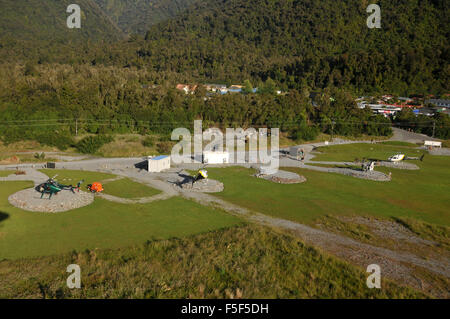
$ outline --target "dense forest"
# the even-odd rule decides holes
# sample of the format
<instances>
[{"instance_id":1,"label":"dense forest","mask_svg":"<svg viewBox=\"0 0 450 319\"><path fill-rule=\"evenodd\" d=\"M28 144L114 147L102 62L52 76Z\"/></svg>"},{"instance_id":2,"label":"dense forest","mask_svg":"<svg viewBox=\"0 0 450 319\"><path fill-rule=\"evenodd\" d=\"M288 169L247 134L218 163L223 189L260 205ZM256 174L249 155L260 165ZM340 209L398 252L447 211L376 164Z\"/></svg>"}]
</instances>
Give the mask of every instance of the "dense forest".
<instances>
[{"instance_id":1,"label":"dense forest","mask_svg":"<svg viewBox=\"0 0 450 319\"><path fill-rule=\"evenodd\" d=\"M1 0L0 5L0 60L4 63L15 61L37 63L50 63L55 61L55 57L64 57L68 63L72 57L77 57L90 46L110 44L122 39L126 36L92 0L80 0L76 2L81 8L81 19L82 23L80 29L68 29L67 24L67 18L70 14L66 12L67 8L74 1L66 0L46 0L34 1L12 0Z\"/></svg>"},{"instance_id":2,"label":"dense forest","mask_svg":"<svg viewBox=\"0 0 450 319\"><path fill-rule=\"evenodd\" d=\"M132 11L143 5L144 1L127 1L131 6L121 7L117 1L107 2L88 0L82 6L85 26L78 30L60 31L67 15L62 1L60 7L30 6L25 13L13 6L26 6L20 1L6 1L8 10L4 11L2 2L0 37L0 133L4 142L30 138L64 146L75 132L101 134L135 132L146 134L154 132L169 133L174 127L191 126L194 119L203 119L205 124L224 126L277 126L296 139L313 139L320 132L348 135L390 135L390 120L357 108L353 98L357 95L387 93L402 95L416 93L440 95L449 91L448 5L442 0L412 0L378 1L382 8L382 29L369 29L366 24L368 1L294 0L200 0L184 10L179 1L150 2L163 8L179 8L174 11L165 11L178 16L149 27L145 35L125 36L116 23L127 31L142 33L137 24L146 27L150 13L139 10L142 14L133 15ZM178 83L200 84L209 82L232 84L246 83L262 89L260 94L236 94L206 98L202 88L194 95L185 95L173 88ZM436 136L448 136L449 125L441 124ZM320 92L316 107L311 106L310 92ZM435 118L422 128L431 127L434 120L439 122L447 119ZM287 94L274 94L274 88L281 90ZM48 17L43 23L34 17ZM414 120L401 120L404 126Z\"/></svg>"},{"instance_id":3,"label":"dense forest","mask_svg":"<svg viewBox=\"0 0 450 319\"><path fill-rule=\"evenodd\" d=\"M250 78L253 82L264 81L270 76L283 89L323 88L333 86L344 88L356 93L389 92L404 95L413 93L436 94L448 92L450 80L449 53L449 25L447 17L450 10L445 0L413 0L379 1L382 8L382 29L368 29L366 22L368 1L354 0L337 1L329 0L204 0L197 2L178 16L150 27L144 39L136 36L108 45L85 44L65 52L61 43L60 51L45 59L50 62L102 64L120 67L133 66L159 72L173 72L179 75L180 80L200 81L241 82ZM35 62L41 60L42 52L37 52L40 42L27 55L28 59L18 52L14 55L4 56L11 44L3 38L0 56L18 61L31 60ZM87 26L83 30L93 29Z\"/></svg>"},{"instance_id":4,"label":"dense forest","mask_svg":"<svg viewBox=\"0 0 450 319\"><path fill-rule=\"evenodd\" d=\"M202 2L179 17L156 26L149 30L135 60L136 64L151 65L156 70L169 70L181 73L187 73L197 78L208 78L225 81L242 81L246 78L261 80L271 77L285 89L303 89L304 85L319 88L338 86L361 92L369 92L386 90L400 94L417 93L437 93L448 89L450 71L449 67L448 20L449 7L445 1L409 0L381 1L382 13L382 29L369 29L366 24L367 15L367 1L325 1L307 0L297 1L281 0L277 1L259 0L229 0L224 1Z\"/></svg>"},{"instance_id":5,"label":"dense forest","mask_svg":"<svg viewBox=\"0 0 450 319\"><path fill-rule=\"evenodd\" d=\"M145 34L151 26L174 17L195 2L195 0L94 0L100 7L114 22L121 29L128 34Z\"/></svg>"}]
</instances>

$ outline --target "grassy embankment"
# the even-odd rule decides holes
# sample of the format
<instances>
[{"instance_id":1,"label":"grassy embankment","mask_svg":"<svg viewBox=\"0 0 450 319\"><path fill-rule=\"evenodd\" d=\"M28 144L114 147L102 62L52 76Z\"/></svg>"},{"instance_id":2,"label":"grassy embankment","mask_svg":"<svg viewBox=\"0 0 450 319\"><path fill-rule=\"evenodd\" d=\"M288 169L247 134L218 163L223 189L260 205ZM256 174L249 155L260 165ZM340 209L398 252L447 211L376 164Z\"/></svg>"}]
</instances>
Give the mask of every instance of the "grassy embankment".
<instances>
[{"instance_id":1,"label":"grassy embankment","mask_svg":"<svg viewBox=\"0 0 450 319\"><path fill-rule=\"evenodd\" d=\"M368 289L366 285L367 272L338 260L311 247L306 246L297 239L266 228L248 225L220 230L179 239L155 241L131 247L114 250L98 249L74 252L57 256L0 262L0 298L7 298L422 298L427 296L408 288L403 288L388 280L382 279L382 289ZM82 288L69 290L66 285L67 276L66 267L74 263L80 265Z\"/></svg>"}]
</instances>

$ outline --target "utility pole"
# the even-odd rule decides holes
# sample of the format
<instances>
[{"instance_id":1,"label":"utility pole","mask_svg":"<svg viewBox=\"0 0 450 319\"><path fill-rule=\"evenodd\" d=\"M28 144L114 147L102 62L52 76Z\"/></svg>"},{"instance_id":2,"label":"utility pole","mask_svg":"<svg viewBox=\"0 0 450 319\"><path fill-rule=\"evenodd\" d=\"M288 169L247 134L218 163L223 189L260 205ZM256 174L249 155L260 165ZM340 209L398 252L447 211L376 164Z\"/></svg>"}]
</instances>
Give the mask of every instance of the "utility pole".
<instances>
[{"instance_id":1,"label":"utility pole","mask_svg":"<svg viewBox=\"0 0 450 319\"><path fill-rule=\"evenodd\" d=\"M331 138L331 142L333 142L334 132L334 127L336 123L334 119L332 122L332 127Z\"/></svg>"},{"instance_id":2,"label":"utility pole","mask_svg":"<svg viewBox=\"0 0 450 319\"><path fill-rule=\"evenodd\" d=\"M435 135L436 121L437 120L433 119L433 132L432 136L434 139Z\"/></svg>"},{"instance_id":3,"label":"utility pole","mask_svg":"<svg viewBox=\"0 0 450 319\"><path fill-rule=\"evenodd\" d=\"M78 120L77 118L75 122L76 126L75 128L76 134L77 137L78 133Z\"/></svg>"}]
</instances>

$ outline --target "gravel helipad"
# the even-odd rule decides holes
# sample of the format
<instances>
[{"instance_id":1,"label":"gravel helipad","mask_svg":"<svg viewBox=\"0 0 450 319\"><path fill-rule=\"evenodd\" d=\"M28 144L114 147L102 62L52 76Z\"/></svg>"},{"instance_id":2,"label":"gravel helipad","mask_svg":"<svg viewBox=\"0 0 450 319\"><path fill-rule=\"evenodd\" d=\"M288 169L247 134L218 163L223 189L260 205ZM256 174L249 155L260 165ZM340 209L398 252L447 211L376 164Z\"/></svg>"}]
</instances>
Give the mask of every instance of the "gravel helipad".
<instances>
[{"instance_id":1,"label":"gravel helipad","mask_svg":"<svg viewBox=\"0 0 450 319\"><path fill-rule=\"evenodd\" d=\"M192 183L189 182L181 184L181 188L184 190L196 192L211 193L218 193L223 191L224 187L223 183L220 182L215 180L209 179L203 179L205 180L200 180L196 182Z\"/></svg>"},{"instance_id":2,"label":"gravel helipad","mask_svg":"<svg viewBox=\"0 0 450 319\"><path fill-rule=\"evenodd\" d=\"M63 212L83 207L91 204L94 200L94 195L89 193L83 192L82 191L73 193L70 191L62 191L56 195L53 195L51 199L48 199L49 195L46 193L41 200L41 194L33 188L29 188L18 192L9 196L8 201L14 206L27 211L37 212L56 213Z\"/></svg>"},{"instance_id":3,"label":"gravel helipad","mask_svg":"<svg viewBox=\"0 0 450 319\"><path fill-rule=\"evenodd\" d=\"M285 184L296 184L306 182L306 178L295 173L287 171L279 170L274 174L268 175L261 174L257 174L256 176L276 183Z\"/></svg>"}]
</instances>

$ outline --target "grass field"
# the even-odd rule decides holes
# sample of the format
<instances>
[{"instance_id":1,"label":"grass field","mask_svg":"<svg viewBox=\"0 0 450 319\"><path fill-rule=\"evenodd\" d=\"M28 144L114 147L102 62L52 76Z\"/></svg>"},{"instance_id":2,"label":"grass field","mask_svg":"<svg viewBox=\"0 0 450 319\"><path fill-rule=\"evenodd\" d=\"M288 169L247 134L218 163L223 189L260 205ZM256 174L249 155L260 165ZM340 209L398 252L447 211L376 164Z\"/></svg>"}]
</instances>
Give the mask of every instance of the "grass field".
<instances>
[{"instance_id":1,"label":"grass field","mask_svg":"<svg viewBox=\"0 0 450 319\"><path fill-rule=\"evenodd\" d=\"M318 152L312 160L315 161L353 161L356 159L363 159L386 160L391 156L401 152L401 153L411 157L420 157L424 152L424 150L415 149L407 144L402 143L399 145L392 145L392 141L387 144L378 144L360 143L341 145L335 145L317 148Z\"/></svg>"},{"instance_id":2,"label":"grass field","mask_svg":"<svg viewBox=\"0 0 450 319\"><path fill-rule=\"evenodd\" d=\"M116 180L117 181L108 182L103 185L104 189L104 193L118 197L123 198L131 199L136 198L150 197L161 193L160 191L143 184L133 181L127 178Z\"/></svg>"},{"instance_id":3,"label":"grass field","mask_svg":"<svg viewBox=\"0 0 450 319\"><path fill-rule=\"evenodd\" d=\"M0 177L6 177L12 174L14 174L15 171L6 171L0 170Z\"/></svg>"},{"instance_id":4,"label":"grass field","mask_svg":"<svg viewBox=\"0 0 450 319\"><path fill-rule=\"evenodd\" d=\"M267 298L422 298L427 296L408 288L403 288L388 280L382 279L382 289L368 289L366 285L367 273L363 270L350 265L304 244L297 239L263 227L247 225L239 227L233 227L180 239L157 241L115 250L98 249L55 256L13 261L0 261L0 298ZM81 269L81 289L68 289L66 285L67 274L66 267L70 264L78 264Z\"/></svg>"},{"instance_id":5,"label":"grass field","mask_svg":"<svg viewBox=\"0 0 450 319\"><path fill-rule=\"evenodd\" d=\"M383 141L385 142L381 142L381 144L388 145L397 146L414 147L418 147L418 145L413 143L406 142L400 141Z\"/></svg>"},{"instance_id":6,"label":"grass field","mask_svg":"<svg viewBox=\"0 0 450 319\"><path fill-rule=\"evenodd\" d=\"M338 174L313 171L304 169L292 168L285 169L304 175L308 181L302 184L288 185L277 184L250 176L255 172L245 168L208 169L211 178L222 181L225 186L224 192L215 195L228 201L262 213L295 221L307 223L318 217L329 214L334 215L368 215L386 218L397 217L409 217L429 223L446 226L450 226L450 213L449 209L450 199L450 157L444 157L426 156L424 162L414 161L421 169L417 171L412 171L384 168L376 168L385 172L392 172L392 181L387 183L364 180ZM350 160L356 156L356 152L365 153L354 147L354 153L349 153L349 149L346 145L341 147L341 151L336 145L330 153L321 154L322 159L331 161ZM389 154L390 146L386 145L376 151L373 155Z\"/></svg>"},{"instance_id":7,"label":"grass field","mask_svg":"<svg viewBox=\"0 0 450 319\"><path fill-rule=\"evenodd\" d=\"M21 190L32 186L32 182L1 182L0 187L0 259L14 259L23 257L42 256L62 253L78 250L101 248L116 248L144 242L148 240L175 237L180 237L230 226L240 223L239 219L216 209L209 208L181 198L176 198L140 205L127 205L110 202L96 197L94 204L72 211L55 214L36 213L23 211L10 205L7 199L9 195ZM89 179L98 179L91 173L81 176L76 173L67 171L65 176L75 176ZM98 176L102 178L107 176Z\"/></svg>"}]
</instances>

